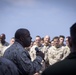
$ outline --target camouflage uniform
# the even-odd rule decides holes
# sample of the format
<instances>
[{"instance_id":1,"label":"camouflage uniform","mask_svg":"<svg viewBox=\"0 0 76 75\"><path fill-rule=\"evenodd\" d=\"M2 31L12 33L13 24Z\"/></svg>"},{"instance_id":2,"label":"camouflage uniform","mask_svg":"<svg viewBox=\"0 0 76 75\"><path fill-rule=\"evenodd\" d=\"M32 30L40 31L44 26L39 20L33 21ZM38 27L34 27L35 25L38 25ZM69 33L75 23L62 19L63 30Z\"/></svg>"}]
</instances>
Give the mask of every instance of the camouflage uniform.
<instances>
[{"instance_id":1,"label":"camouflage uniform","mask_svg":"<svg viewBox=\"0 0 76 75\"><path fill-rule=\"evenodd\" d=\"M71 52L69 47L67 46L65 46L64 49L64 55L63 59L65 59Z\"/></svg>"},{"instance_id":2,"label":"camouflage uniform","mask_svg":"<svg viewBox=\"0 0 76 75\"><path fill-rule=\"evenodd\" d=\"M0 56L3 56L5 48L10 44L7 42L6 42L2 45L1 41L0 40Z\"/></svg>"},{"instance_id":3,"label":"camouflage uniform","mask_svg":"<svg viewBox=\"0 0 76 75\"><path fill-rule=\"evenodd\" d=\"M42 45L38 47L39 46L35 45L33 46L32 46L29 53L32 61L34 61L36 58L36 52L35 48L39 48L38 49L40 52L43 46ZM41 63L42 66L41 71L40 69L39 73L43 73L42 72L45 68L45 63L43 59Z\"/></svg>"},{"instance_id":4,"label":"camouflage uniform","mask_svg":"<svg viewBox=\"0 0 76 75\"><path fill-rule=\"evenodd\" d=\"M36 46L32 46L30 49L29 53L32 61L35 59L36 59L36 49L35 51Z\"/></svg>"},{"instance_id":5,"label":"camouflage uniform","mask_svg":"<svg viewBox=\"0 0 76 75\"><path fill-rule=\"evenodd\" d=\"M49 48L48 52L48 56L49 64L51 65L59 61L61 61L64 55L64 47L61 47L57 48L54 46L53 46Z\"/></svg>"},{"instance_id":6,"label":"camouflage uniform","mask_svg":"<svg viewBox=\"0 0 76 75\"><path fill-rule=\"evenodd\" d=\"M3 56L5 48L7 47L8 43L5 43L3 46L0 42L0 57Z\"/></svg>"},{"instance_id":7,"label":"camouflage uniform","mask_svg":"<svg viewBox=\"0 0 76 75\"><path fill-rule=\"evenodd\" d=\"M50 45L47 46L43 45L43 48L40 50L44 53L45 57L44 56L45 64L46 69L49 65L48 60L48 50L50 47Z\"/></svg>"},{"instance_id":8,"label":"camouflage uniform","mask_svg":"<svg viewBox=\"0 0 76 75\"><path fill-rule=\"evenodd\" d=\"M28 51L23 48L22 45L17 42L16 42L6 50L3 56L4 57L14 62L18 68L19 69L19 73L22 75L32 75L36 72L38 72L41 68L42 67L41 64L42 58L39 56L37 56L35 60L32 62L29 54Z\"/></svg>"},{"instance_id":9,"label":"camouflage uniform","mask_svg":"<svg viewBox=\"0 0 76 75\"><path fill-rule=\"evenodd\" d=\"M50 47L50 45L47 46L43 45L43 48L41 50L45 55L44 59L45 59L46 62L47 60L47 54L48 50Z\"/></svg>"}]
</instances>

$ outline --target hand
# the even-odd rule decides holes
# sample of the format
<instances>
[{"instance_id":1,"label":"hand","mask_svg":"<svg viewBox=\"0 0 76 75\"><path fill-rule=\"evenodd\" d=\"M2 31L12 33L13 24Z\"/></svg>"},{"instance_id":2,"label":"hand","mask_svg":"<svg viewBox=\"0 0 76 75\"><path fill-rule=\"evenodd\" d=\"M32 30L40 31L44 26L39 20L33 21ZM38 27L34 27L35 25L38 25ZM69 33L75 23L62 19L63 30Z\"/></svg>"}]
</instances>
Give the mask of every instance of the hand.
<instances>
[{"instance_id":1,"label":"hand","mask_svg":"<svg viewBox=\"0 0 76 75\"><path fill-rule=\"evenodd\" d=\"M38 56L41 56L44 61L44 53L43 53L40 51L36 52L37 57Z\"/></svg>"}]
</instances>

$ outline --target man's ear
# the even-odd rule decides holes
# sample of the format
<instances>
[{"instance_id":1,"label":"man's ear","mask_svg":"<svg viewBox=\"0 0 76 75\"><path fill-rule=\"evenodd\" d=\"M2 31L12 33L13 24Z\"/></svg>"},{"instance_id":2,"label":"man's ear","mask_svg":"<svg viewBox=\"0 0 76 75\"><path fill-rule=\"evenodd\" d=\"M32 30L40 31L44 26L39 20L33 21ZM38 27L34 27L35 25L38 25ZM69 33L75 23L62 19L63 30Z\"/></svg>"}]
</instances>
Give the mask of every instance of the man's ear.
<instances>
[{"instance_id":1,"label":"man's ear","mask_svg":"<svg viewBox=\"0 0 76 75\"><path fill-rule=\"evenodd\" d=\"M24 39L21 35L20 40L23 41L24 41Z\"/></svg>"}]
</instances>

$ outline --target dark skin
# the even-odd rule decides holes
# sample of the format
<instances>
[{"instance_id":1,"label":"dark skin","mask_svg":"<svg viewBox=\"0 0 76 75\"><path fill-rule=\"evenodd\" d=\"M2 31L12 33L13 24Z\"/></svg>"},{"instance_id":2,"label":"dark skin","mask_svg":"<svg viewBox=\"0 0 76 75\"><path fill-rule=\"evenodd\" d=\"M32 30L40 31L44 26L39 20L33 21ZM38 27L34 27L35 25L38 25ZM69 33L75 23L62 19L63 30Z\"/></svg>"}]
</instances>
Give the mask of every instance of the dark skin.
<instances>
[{"instance_id":1,"label":"dark skin","mask_svg":"<svg viewBox=\"0 0 76 75\"><path fill-rule=\"evenodd\" d=\"M1 34L0 36L0 40L2 44L3 46L5 42L5 34Z\"/></svg>"},{"instance_id":2,"label":"dark skin","mask_svg":"<svg viewBox=\"0 0 76 75\"><path fill-rule=\"evenodd\" d=\"M26 29L20 29L16 31L15 36L15 41L16 41L21 44L24 48L27 47L29 47L30 46L32 37L30 36L30 32ZM44 60L44 54L40 51L36 53L38 57L39 56L41 56Z\"/></svg>"},{"instance_id":3,"label":"dark skin","mask_svg":"<svg viewBox=\"0 0 76 75\"><path fill-rule=\"evenodd\" d=\"M32 39L30 35L30 32L26 29L24 29L20 30L22 29L18 30L15 34L15 38L16 40L15 41L19 42L24 48L27 47L29 47L31 43L31 39Z\"/></svg>"}]
</instances>

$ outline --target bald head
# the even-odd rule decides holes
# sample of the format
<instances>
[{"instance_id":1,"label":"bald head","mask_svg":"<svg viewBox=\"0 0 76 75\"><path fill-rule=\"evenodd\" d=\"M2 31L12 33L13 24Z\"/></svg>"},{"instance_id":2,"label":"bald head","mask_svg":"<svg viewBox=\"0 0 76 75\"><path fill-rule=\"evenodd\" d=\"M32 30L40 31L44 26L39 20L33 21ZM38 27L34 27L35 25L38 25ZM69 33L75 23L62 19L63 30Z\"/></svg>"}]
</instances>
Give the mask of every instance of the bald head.
<instances>
[{"instance_id":1,"label":"bald head","mask_svg":"<svg viewBox=\"0 0 76 75\"><path fill-rule=\"evenodd\" d=\"M50 40L50 36L48 35L47 34L44 38L44 42L47 46L49 44Z\"/></svg>"},{"instance_id":2,"label":"bald head","mask_svg":"<svg viewBox=\"0 0 76 75\"><path fill-rule=\"evenodd\" d=\"M46 39L50 40L50 36L48 35L47 34L44 38L44 41Z\"/></svg>"}]
</instances>

